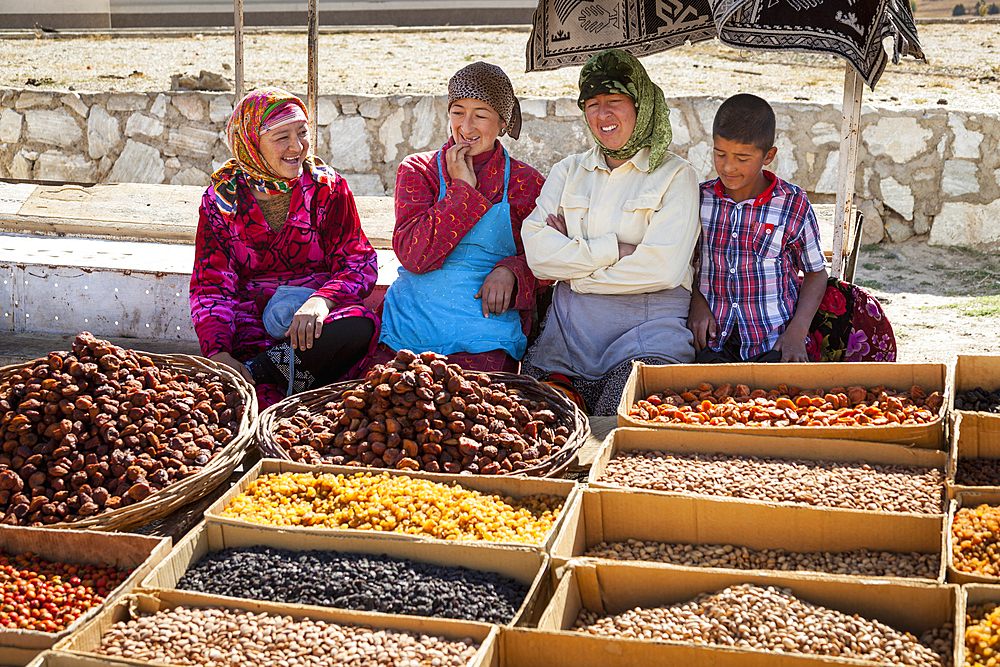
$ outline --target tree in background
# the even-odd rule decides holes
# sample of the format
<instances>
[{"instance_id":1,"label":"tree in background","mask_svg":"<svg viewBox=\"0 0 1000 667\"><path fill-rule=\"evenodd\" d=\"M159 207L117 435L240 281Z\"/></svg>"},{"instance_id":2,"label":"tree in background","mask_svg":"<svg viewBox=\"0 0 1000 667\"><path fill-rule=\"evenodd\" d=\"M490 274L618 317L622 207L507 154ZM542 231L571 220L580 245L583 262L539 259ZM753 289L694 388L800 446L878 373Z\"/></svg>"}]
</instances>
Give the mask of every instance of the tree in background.
<instances>
[{"instance_id":1,"label":"tree in background","mask_svg":"<svg viewBox=\"0 0 1000 667\"><path fill-rule=\"evenodd\" d=\"M959 3L954 6L952 13L953 16L962 16L966 14L966 9L963 3Z\"/></svg>"},{"instance_id":2,"label":"tree in background","mask_svg":"<svg viewBox=\"0 0 1000 667\"><path fill-rule=\"evenodd\" d=\"M985 2L981 2L977 7L978 11L979 16L986 16L988 10L986 5Z\"/></svg>"},{"instance_id":3,"label":"tree in background","mask_svg":"<svg viewBox=\"0 0 1000 667\"><path fill-rule=\"evenodd\" d=\"M997 3L993 3L989 5L987 13L990 15L995 15L1000 14L1000 7Z\"/></svg>"}]
</instances>

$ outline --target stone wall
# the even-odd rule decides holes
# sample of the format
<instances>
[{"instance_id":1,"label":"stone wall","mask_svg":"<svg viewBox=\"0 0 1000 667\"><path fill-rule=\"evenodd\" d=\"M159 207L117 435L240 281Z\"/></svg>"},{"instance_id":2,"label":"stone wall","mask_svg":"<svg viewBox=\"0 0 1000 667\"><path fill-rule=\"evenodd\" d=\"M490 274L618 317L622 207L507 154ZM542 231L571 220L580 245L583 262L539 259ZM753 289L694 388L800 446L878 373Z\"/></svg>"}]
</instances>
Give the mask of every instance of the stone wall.
<instances>
[{"instance_id":1,"label":"stone wall","mask_svg":"<svg viewBox=\"0 0 1000 667\"><path fill-rule=\"evenodd\" d=\"M43 92L0 89L0 177L91 182L130 182L208 185L210 173L231 156L222 139L225 123L232 110L233 95L213 93L105 93ZM943 108L891 110L864 107L863 112L856 190L858 203L866 215L863 243L929 234L930 243L1000 248L1000 113L952 110ZM318 99L318 139L314 151L344 175L357 195L391 195L397 164L409 153L437 149L447 138L446 97L328 95ZM838 105L775 104L778 121L776 173L804 187L816 202L832 202L836 193L841 112ZM519 141L503 140L513 155L546 173L561 157L587 149L591 140L574 99L522 99L524 122ZM670 101L674 151L689 160L704 178L712 176L711 125L720 98L683 98Z\"/></svg>"}]
</instances>

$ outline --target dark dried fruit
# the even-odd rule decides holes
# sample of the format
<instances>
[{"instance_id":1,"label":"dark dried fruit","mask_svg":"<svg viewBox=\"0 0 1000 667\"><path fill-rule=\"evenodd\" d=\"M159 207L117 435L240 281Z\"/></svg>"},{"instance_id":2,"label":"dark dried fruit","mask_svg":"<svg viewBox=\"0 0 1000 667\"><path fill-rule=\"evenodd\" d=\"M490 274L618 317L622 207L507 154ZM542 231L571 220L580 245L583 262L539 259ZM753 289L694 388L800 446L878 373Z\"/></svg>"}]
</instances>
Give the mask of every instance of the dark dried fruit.
<instances>
[{"instance_id":1,"label":"dark dried fruit","mask_svg":"<svg viewBox=\"0 0 1000 667\"><path fill-rule=\"evenodd\" d=\"M471 620L487 623L509 624L528 592L527 586L497 573L436 565L376 555L314 551L295 552L271 547L230 548L209 553L187 570L177 585L178 589L257 600L295 604L306 604L376 612Z\"/></svg>"},{"instance_id":2,"label":"dark dried fruit","mask_svg":"<svg viewBox=\"0 0 1000 667\"><path fill-rule=\"evenodd\" d=\"M981 387L977 387L961 394L957 394L955 398L955 409L984 412L1000 414L1000 388L996 389L991 392L986 390Z\"/></svg>"},{"instance_id":3,"label":"dark dried fruit","mask_svg":"<svg viewBox=\"0 0 1000 667\"><path fill-rule=\"evenodd\" d=\"M572 424L556 415L549 404L531 400L518 389L511 389L484 373L468 373L442 356L427 352L418 356L405 350L386 366L376 366L362 383L314 411L302 406L293 414L277 420L271 433L276 443L288 451L294 460L309 463L357 464L413 470L504 474L532 467L568 441ZM482 445L491 445L488 461L476 462ZM520 453L520 460L505 461L511 453Z\"/></svg>"},{"instance_id":4,"label":"dark dried fruit","mask_svg":"<svg viewBox=\"0 0 1000 667\"><path fill-rule=\"evenodd\" d=\"M243 408L238 393L215 375L200 372L189 374L155 366L151 360L84 333L76 337L71 352L55 352L8 375L0 385L0 439L4 452L0 457L0 507L5 525L44 525L81 518L140 501L154 491L146 479L149 475L158 490L195 472L238 431ZM194 461L164 451L164 445L177 439L181 450L191 445ZM216 410L213 401L229 413L227 420Z\"/></svg>"}]
</instances>

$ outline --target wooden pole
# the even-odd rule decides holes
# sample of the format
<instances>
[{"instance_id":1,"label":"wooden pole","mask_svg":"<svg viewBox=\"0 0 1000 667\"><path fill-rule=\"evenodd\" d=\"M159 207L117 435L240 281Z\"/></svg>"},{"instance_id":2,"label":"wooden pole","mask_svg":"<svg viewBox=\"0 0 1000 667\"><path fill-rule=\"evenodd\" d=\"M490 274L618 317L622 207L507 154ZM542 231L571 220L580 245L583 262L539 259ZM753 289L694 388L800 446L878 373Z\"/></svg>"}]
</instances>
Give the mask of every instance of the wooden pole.
<instances>
[{"instance_id":1,"label":"wooden pole","mask_svg":"<svg viewBox=\"0 0 1000 667\"><path fill-rule=\"evenodd\" d=\"M852 245L849 232L853 221L854 189L856 178L863 88L864 82L853 66L848 63L845 67L845 78L842 117L840 154L838 174L838 185L834 218L834 228L832 270L833 277L843 279Z\"/></svg>"},{"instance_id":2,"label":"wooden pole","mask_svg":"<svg viewBox=\"0 0 1000 667\"><path fill-rule=\"evenodd\" d=\"M243 0L234 0L234 29L235 51L235 79L236 77L235 90L236 102L238 102L244 97L244 60L243 37Z\"/></svg>"},{"instance_id":3,"label":"wooden pole","mask_svg":"<svg viewBox=\"0 0 1000 667\"><path fill-rule=\"evenodd\" d=\"M307 110L309 121L309 134L312 141L312 151L314 154L318 146L317 131L318 68L318 37L319 19L318 0L309 0L308 9L308 85Z\"/></svg>"}]
</instances>

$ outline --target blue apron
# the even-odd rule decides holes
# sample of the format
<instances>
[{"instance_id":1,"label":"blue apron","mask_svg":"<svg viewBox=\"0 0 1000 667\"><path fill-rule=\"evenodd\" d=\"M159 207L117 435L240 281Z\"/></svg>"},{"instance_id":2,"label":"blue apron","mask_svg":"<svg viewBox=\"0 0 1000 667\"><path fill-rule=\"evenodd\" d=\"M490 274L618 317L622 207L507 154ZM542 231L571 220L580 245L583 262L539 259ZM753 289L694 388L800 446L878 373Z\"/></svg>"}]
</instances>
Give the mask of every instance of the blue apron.
<instances>
[{"instance_id":1,"label":"blue apron","mask_svg":"<svg viewBox=\"0 0 1000 667\"><path fill-rule=\"evenodd\" d=\"M500 260L516 254L507 195L510 171L510 158L504 149L505 167L503 196L501 202L493 205L461 240L444 261L441 268L418 275L401 268L385 296L380 341L395 350L410 349L417 352L431 351L446 355L458 352L479 353L502 348L515 359L521 359L526 349L526 338L521 328L521 320L518 310L510 309L499 315L490 313L488 318L483 317L481 300L474 298L488 275ZM447 188L443 171L444 154L438 153L440 189L439 201L444 198Z\"/></svg>"}]
</instances>

